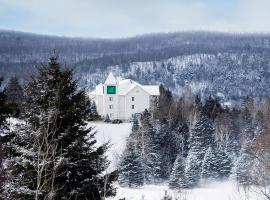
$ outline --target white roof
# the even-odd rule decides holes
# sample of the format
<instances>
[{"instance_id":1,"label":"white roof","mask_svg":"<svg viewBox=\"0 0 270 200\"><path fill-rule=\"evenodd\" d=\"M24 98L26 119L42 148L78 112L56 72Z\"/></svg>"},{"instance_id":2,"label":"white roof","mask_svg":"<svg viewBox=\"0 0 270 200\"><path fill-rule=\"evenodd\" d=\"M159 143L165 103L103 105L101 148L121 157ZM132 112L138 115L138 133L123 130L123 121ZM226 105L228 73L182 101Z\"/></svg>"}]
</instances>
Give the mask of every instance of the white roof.
<instances>
[{"instance_id":1,"label":"white roof","mask_svg":"<svg viewBox=\"0 0 270 200\"><path fill-rule=\"evenodd\" d=\"M110 72L104 84L108 84L106 85L111 84L116 84L117 83L117 79L115 77L112 73L113 72Z\"/></svg>"},{"instance_id":2,"label":"white roof","mask_svg":"<svg viewBox=\"0 0 270 200\"><path fill-rule=\"evenodd\" d=\"M118 86L117 94L120 95L124 95L131 91L133 89L138 86L148 93L150 95L159 95L159 86L157 85L142 85L130 79L123 79L120 77L115 78L111 72L110 72L104 84L107 85L114 84ZM96 86L96 90L95 90L89 94L96 95L102 95L103 93L103 84L100 84Z\"/></svg>"}]
</instances>

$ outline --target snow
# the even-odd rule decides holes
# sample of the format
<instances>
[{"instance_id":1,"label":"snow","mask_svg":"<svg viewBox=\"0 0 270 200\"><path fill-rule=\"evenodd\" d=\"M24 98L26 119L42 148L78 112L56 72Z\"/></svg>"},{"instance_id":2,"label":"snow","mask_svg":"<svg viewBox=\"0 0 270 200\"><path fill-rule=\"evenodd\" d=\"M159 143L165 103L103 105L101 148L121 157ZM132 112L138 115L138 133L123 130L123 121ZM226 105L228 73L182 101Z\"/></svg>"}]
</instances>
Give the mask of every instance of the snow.
<instances>
[{"instance_id":1,"label":"snow","mask_svg":"<svg viewBox=\"0 0 270 200\"><path fill-rule=\"evenodd\" d=\"M89 122L89 126L95 127L96 132L97 131L96 137L97 143L97 145L100 145L106 142L110 141L111 145L111 146L108 153L107 152L108 158L111 162L111 164L109 168L109 170L115 169L117 165L119 157L123 151L125 147L126 141L126 139L130 133L132 124L131 123L113 124L101 122Z\"/></svg>"},{"instance_id":2,"label":"snow","mask_svg":"<svg viewBox=\"0 0 270 200\"><path fill-rule=\"evenodd\" d=\"M251 194L247 194L241 189L232 181L228 181L226 182L218 182L210 184L206 186L190 190L185 190L181 191L171 190L168 188L167 184L159 185L145 185L139 188L125 188L118 186L117 194L114 198L110 198L107 200L117 200L125 198L125 200L161 200L164 196L166 191L169 196L173 197L173 199L178 198L177 200L263 200L262 196L255 196L253 192L251 196ZM88 125L94 127L97 132L96 137L97 141L97 145L101 145L105 142L110 141L112 146L107 154L111 164L108 171L115 169L119 160L119 157L125 148L126 140L131 131L131 123L113 124L106 123L102 122L89 122Z\"/></svg>"},{"instance_id":3,"label":"snow","mask_svg":"<svg viewBox=\"0 0 270 200\"><path fill-rule=\"evenodd\" d=\"M143 88L148 94L153 95L159 95L159 85L142 85L135 81L130 79L123 79L120 77L115 78L111 71L104 83L106 85L111 85L109 84L115 85L118 83L117 93L120 95L125 95L137 86ZM92 95L102 95L103 93L103 86L104 85L101 84L97 85L95 90L89 93Z\"/></svg>"},{"instance_id":4,"label":"snow","mask_svg":"<svg viewBox=\"0 0 270 200\"><path fill-rule=\"evenodd\" d=\"M106 85L111 84L116 84L117 82L116 78L115 77L112 72L110 72L105 82L105 84L108 84Z\"/></svg>"},{"instance_id":5,"label":"snow","mask_svg":"<svg viewBox=\"0 0 270 200\"><path fill-rule=\"evenodd\" d=\"M110 198L110 200L116 200L125 198L125 200L161 200L164 196L166 192L171 197L175 200L177 197L177 200L264 200L260 195L256 197L253 193L252 195L244 192L243 190L238 188L236 183L227 181L229 182L223 182L215 183L211 184L206 187L199 188L191 190L183 190L181 191L171 190L165 185L146 185L140 188L124 188L118 187L118 191L116 196L114 198Z\"/></svg>"}]
</instances>

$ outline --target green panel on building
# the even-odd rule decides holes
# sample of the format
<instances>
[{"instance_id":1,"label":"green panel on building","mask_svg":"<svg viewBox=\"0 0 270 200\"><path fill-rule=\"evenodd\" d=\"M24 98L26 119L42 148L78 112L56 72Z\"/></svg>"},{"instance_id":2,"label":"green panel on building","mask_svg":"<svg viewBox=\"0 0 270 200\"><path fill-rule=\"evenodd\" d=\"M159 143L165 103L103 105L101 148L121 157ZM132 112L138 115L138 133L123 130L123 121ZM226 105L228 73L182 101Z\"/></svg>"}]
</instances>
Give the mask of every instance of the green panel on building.
<instances>
[{"instance_id":1,"label":"green panel on building","mask_svg":"<svg viewBox=\"0 0 270 200\"><path fill-rule=\"evenodd\" d=\"M107 86L107 94L116 94L116 86Z\"/></svg>"}]
</instances>

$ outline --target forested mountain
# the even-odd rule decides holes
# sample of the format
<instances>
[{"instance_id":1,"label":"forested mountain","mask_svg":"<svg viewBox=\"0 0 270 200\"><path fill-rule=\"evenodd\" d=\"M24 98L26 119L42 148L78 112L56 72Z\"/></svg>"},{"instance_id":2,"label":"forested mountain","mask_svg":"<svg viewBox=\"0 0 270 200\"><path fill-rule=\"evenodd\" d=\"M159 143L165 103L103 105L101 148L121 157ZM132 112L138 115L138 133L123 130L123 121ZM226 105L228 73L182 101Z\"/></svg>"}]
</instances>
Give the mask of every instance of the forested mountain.
<instances>
[{"instance_id":1,"label":"forested mountain","mask_svg":"<svg viewBox=\"0 0 270 200\"><path fill-rule=\"evenodd\" d=\"M36 73L36 66L47 61L52 49L56 49L61 60L74 69L77 77L79 77L80 85L90 90L97 84L103 81L109 71L113 71L117 75L132 78L140 82L150 84L163 83L174 92L179 94L185 88L189 88L196 93L201 92L214 95L225 96L225 100L238 100L248 95L252 96L255 98L269 97L270 93L269 81L270 75L270 35L264 34L229 34L214 32L188 32L151 34L139 36L131 38L115 39L100 39L72 38L38 35L26 33L9 31L0 31L0 73L7 78L15 74L19 76L21 80L27 80L30 74Z\"/></svg>"}]
</instances>

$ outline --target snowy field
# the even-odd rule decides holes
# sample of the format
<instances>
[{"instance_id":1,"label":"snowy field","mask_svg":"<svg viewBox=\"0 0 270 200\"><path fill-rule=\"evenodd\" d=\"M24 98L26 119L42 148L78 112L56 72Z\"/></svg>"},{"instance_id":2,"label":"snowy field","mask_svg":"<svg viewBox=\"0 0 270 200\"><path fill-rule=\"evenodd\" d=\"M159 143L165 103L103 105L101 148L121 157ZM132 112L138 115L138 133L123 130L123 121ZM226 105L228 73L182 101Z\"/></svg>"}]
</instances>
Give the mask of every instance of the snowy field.
<instances>
[{"instance_id":1,"label":"snowy field","mask_svg":"<svg viewBox=\"0 0 270 200\"><path fill-rule=\"evenodd\" d=\"M240 189L232 182L225 182L223 183L216 183L203 188L199 188L191 190L177 191L173 191L168 189L167 185L145 185L144 187L136 189L124 188L119 187L118 189L117 196L110 200L117 200L121 199L130 200L163 200L165 193L173 199L171 200L263 200L262 196L255 195L255 193L249 194Z\"/></svg>"},{"instance_id":2,"label":"snowy field","mask_svg":"<svg viewBox=\"0 0 270 200\"><path fill-rule=\"evenodd\" d=\"M217 183L209 185L205 187L191 190L180 191L173 191L168 189L167 185L146 185L140 188L135 189L125 188L118 187L117 196L109 200L117 200L121 199L130 200L161 200L164 196L165 192L175 200L177 197L177 200L264 200L261 196L257 198L254 194L252 195L246 194L243 190L239 189L233 182L226 182L222 183ZM126 139L131 131L131 123L113 124L109 124L101 122L90 122L89 125L95 127L97 134L96 133L97 144L99 145L105 142L110 141L112 145L108 153L108 157L111 161L110 170L115 168L117 163L119 159L119 155L124 151Z\"/></svg>"},{"instance_id":3,"label":"snowy field","mask_svg":"<svg viewBox=\"0 0 270 200\"><path fill-rule=\"evenodd\" d=\"M131 131L131 123L113 124L106 123L102 122L89 122L89 126L95 127L95 129L97 132L96 137L97 141L97 145L100 145L106 142L110 141L111 145L111 147L109 150L108 154L107 154L110 161L111 161L111 165L109 170L114 169L115 169L120 155L123 151L125 147L126 139L130 133Z\"/></svg>"}]
</instances>

